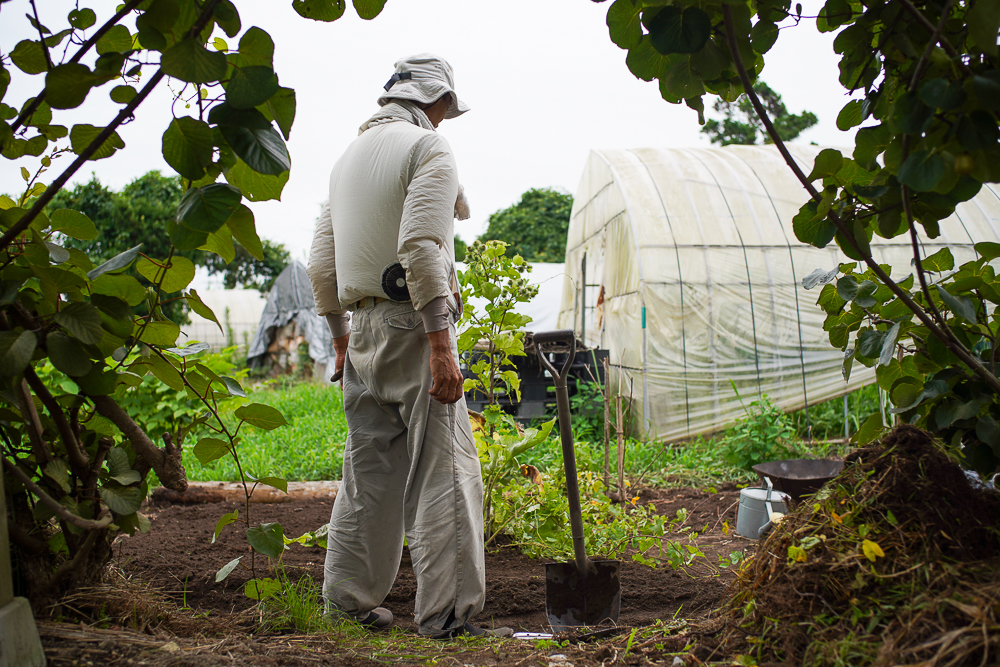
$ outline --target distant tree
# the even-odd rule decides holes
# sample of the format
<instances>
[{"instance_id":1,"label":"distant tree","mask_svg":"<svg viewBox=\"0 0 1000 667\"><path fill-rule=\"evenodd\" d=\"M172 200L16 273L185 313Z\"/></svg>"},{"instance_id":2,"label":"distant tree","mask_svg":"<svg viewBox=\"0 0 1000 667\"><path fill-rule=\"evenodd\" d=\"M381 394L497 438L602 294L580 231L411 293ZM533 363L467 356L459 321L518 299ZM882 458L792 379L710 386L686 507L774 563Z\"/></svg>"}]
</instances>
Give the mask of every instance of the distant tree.
<instances>
[{"instance_id":1,"label":"distant tree","mask_svg":"<svg viewBox=\"0 0 1000 667\"><path fill-rule=\"evenodd\" d=\"M567 235L573 202L572 195L548 188L527 190L517 204L496 212L490 216L487 230L478 240L501 240L508 244L506 255L511 256L518 254L528 261L545 262L564 262Z\"/></svg>"},{"instance_id":2,"label":"distant tree","mask_svg":"<svg viewBox=\"0 0 1000 667\"><path fill-rule=\"evenodd\" d=\"M129 183L119 192L114 192L93 176L89 182L77 185L56 195L49 207L49 211L61 208L70 208L81 211L93 221L98 230L98 237L92 241L66 240L65 245L87 251L94 262L99 263L140 244L144 255L159 259L166 258L172 248L167 226L174 224L178 205L184 192L179 177L164 177L157 171L151 171ZM236 258L228 264L218 255L199 250L181 251L174 247L174 255L180 255L208 269L211 274L221 274L226 288L242 287L267 291L277 276L289 263L290 255L283 245L263 240L264 260L259 262L235 242ZM164 308L165 314L172 319L182 316L180 306L184 302L170 302Z\"/></svg>"},{"instance_id":3,"label":"distant tree","mask_svg":"<svg viewBox=\"0 0 1000 667\"><path fill-rule=\"evenodd\" d=\"M456 235L454 239L454 248L456 261L460 262L464 261L468 246L466 242Z\"/></svg>"},{"instance_id":4,"label":"distant tree","mask_svg":"<svg viewBox=\"0 0 1000 667\"><path fill-rule=\"evenodd\" d=\"M708 120L701 129L701 133L708 134L712 143L724 146L734 144L752 145L757 143L760 137L766 143L772 143L747 97L743 95L734 103L727 102L720 98L714 103L713 108L724 116L722 121ZM805 130L817 124L818 120L814 113L807 111L797 115L789 113L779 94L771 89L765 82L759 81L753 87L767 111L782 141L790 141L796 138Z\"/></svg>"},{"instance_id":5,"label":"distant tree","mask_svg":"<svg viewBox=\"0 0 1000 667\"><path fill-rule=\"evenodd\" d=\"M235 242L236 258L227 265L219 255L207 255L205 265L212 274L223 274L223 284L226 289L233 289L239 286L248 289L256 289L265 294L269 291L275 280L290 263L290 254L283 244L276 244L266 239L262 239L264 260L258 260L239 244Z\"/></svg>"}]
</instances>

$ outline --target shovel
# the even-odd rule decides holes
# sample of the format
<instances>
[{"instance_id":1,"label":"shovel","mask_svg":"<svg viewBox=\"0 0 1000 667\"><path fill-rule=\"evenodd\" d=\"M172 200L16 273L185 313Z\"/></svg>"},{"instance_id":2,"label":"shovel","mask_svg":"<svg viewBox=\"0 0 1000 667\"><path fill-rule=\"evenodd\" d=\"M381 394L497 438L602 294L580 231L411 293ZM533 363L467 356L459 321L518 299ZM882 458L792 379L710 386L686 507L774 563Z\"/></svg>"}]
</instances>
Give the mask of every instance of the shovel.
<instances>
[{"instance_id":1,"label":"shovel","mask_svg":"<svg viewBox=\"0 0 1000 667\"><path fill-rule=\"evenodd\" d=\"M534 333L534 342L539 359L551 375L555 385L570 518L575 558L573 562L546 564L546 612L553 632L562 632L579 626L595 626L607 621L618 623L621 597L620 561L588 559L586 552L566 378L575 356L575 334L573 330ZM542 348L547 345L568 348L568 356L559 373L545 355Z\"/></svg>"}]
</instances>

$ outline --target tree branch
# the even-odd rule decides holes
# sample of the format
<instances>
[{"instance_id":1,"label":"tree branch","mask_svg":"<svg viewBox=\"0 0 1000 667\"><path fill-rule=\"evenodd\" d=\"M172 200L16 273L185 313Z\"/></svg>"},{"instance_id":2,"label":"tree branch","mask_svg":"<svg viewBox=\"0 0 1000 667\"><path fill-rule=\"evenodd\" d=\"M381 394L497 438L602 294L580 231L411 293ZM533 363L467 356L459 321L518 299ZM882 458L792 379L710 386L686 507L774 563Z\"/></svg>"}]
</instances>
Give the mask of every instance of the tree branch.
<instances>
[{"instance_id":1,"label":"tree branch","mask_svg":"<svg viewBox=\"0 0 1000 667\"><path fill-rule=\"evenodd\" d=\"M25 426L37 464L42 467L50 461L52 457L42 437L43 429L29 388L23 380L14 387L14 392L20 406Z\"/></svg>"},{"instance_id":2,"label":"tree branch","mask_svg":"<svg viewBox=\"0 0 1000 667\"><path fill-rule=\"evenodd\" d=\"M109 396L88 396L93 402L98 413L108 419L119 428L132 445L137 455L150 465L165 487L180 492L186 491L188 484L182 461L182 453L180 449L167 450L158 448L143 430L127 413L123 408Z\"/></svg>"},{"instance_id":3,"label":"tree branch","mask_svg":"<svg viewBox=\"0 0 1000 667\"><path fill-rule=\"evenodd\" d=\"M30 4L34 15L36 29L39 35L39 41L49 70L53 69L53 65L48 47L45 43L45 38L39 18L35 0L30 0Z\"/></svg>"},{"instance_id":4,"label":"tree branch","mask_svg":"<svg viewBox=\"0 0 1000 667\"><path fill-rule=\"evenodd\" d=\"M112 523L112 516L106 513L99 520L88 520L73 514L34 482L17 466L9 461L6 457L2 458L4 468L19 481L44 504L50 508L58 517L84 530L99 530L106 527Z\"/></svg>"},{"instance_id":5,"label":"tree branch","mask_svg":"<svg viewBox=\"0 0 1000 667\"><path fill-rule=\"evenodd\" d=\"M144 101L160 81L166 76L161 67L140 91L79 155L77 159L57 178L35 202L31 209L6 231L0 239L0 250L6 249L16 237L26 230L31 223L42 211L55 195L77 171L93 155L124 121L131 117L136 108ZM209 0L198 19L187 34L194 35L201 31L211 16L215 6L221 0Z\"/></svg>"},{"instance_id":6,"label":"tree branch","mask_svg":"<svg viewBox=\"0 0 1000 667\"><path fill-rule=\"evenodd\" d=\"M71 463L77 468L76 475L82 479L88 469L90 461L88 456L80 446L76 436L71 427L62 408L48 389L30 366L24 372L26 380L45 406L57 427Z\"/></svg>"},{"instance_id":7,"label":"tree branch","mask_svg":"<svg viewBox=\"0 0 1000 667\"><path fill-rule=\"evenodd\" d=\"M917 8L908 0L899 0L900 4L915 18L920 25L933 34L937 31L934 24ZM967 67L962 61L960 55L945 37L941 36L937 41L953 60L955 60L957 65L966 74L970 73ZM943 13L944 17L948 13Z\"/></svg>"},{"instance_id":8,"label":"tree branch","mask_svg":"<svg viewBox=\"0 0 1000 667\"><path fill-rule=\"evenodd\" d=\"M87 40L68 62L73 63L79 62L89 49L106 33L113 27L128 13L137 7L144 0L130 0L107 22ZM44 88L19 115L11 125L12 132L16 132L38 108L45 98Z\"/></svg>"},{"instance_id":9,"label":"tree branch","mask_svg":"<svg viewBox=\"0 0 1000 667\"><path fill-rule=\"evenodd\" d=\"M848 243L882 282L906 305L929 331L940 340L964 363L995 391L1000 393L1000 380L983 366L964 346L956 342L938 326L931 316L913 300L909 293L893 281L870 255L863 252L853 235L839 216L831 210L827 218L837 229ZM813 199L820 203L822 198L788 152L786 147L771 122L752 87L738 50L730 7L723 2L722 8L728 46L745 92L776 146L789 167ZM909 0L899 0L905 3Z\"/></svg>"}]
</instances>

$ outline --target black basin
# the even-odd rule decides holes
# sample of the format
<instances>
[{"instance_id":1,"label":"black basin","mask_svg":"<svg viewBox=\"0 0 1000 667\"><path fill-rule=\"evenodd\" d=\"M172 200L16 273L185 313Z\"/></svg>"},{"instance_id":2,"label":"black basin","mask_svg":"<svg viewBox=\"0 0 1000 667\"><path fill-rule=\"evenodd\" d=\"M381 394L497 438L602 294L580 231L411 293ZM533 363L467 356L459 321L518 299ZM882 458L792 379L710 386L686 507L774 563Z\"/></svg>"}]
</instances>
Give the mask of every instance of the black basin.
<instances>
[{"instance_id":1,"label":"black basin","mask_svg":"<svg viewBox=\"0 0 1000 667\"><path fill-rule=\"evenodd\" d=\"M815 493L828 481L837 476L843 468L843 461L824 459L793 459L775 461L754 465L752 469L762 477L770 478L775 489L789 494L795 501L799 501L803 496Z\"/></svg>"}]
</instances>

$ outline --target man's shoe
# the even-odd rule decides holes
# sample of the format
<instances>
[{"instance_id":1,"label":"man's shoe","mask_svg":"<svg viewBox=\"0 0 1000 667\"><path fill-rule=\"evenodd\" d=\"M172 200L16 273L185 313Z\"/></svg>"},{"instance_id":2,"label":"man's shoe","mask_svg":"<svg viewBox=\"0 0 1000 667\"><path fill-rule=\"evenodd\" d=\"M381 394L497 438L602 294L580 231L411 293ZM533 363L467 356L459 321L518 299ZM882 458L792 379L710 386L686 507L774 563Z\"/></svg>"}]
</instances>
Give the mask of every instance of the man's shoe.
<instances>
[{"instance_id":1,"label":"man's shoe","mask_svg":"<svg viewBox=\"0 0 1000 667\"><path fill-rule=\"evenodd\" d=\"M393 621L393 614L388 609L381 607L376 607L363 617L356 618L360 624L367 627L378 629L389 626Z\"/></svg>"},{"instance_id":2,"label":"man's shoe","mask_svg":"<svg viewBox=\"0 0 1000 667\"><path fill-rule=\"evenodd\" d=\"M432 637L435 639L447 640L466 635L478 637L511 637L513 634L513 630L507 627L491 628L493 629L483 628L466 622L463 626L447 630Z\"/></svg>"}]
</instances>

